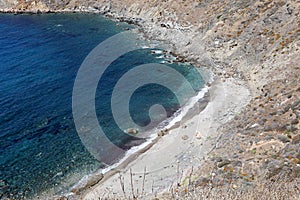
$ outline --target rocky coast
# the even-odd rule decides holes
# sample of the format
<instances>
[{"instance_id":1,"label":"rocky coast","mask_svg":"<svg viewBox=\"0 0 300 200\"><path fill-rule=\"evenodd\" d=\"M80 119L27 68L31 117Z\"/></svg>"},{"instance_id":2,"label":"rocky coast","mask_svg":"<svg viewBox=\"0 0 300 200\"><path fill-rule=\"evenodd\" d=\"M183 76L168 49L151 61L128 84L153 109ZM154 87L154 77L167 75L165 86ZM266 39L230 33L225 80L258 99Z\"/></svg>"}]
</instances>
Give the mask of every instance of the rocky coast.
<instances>
[{"instance_id":1,"label":"rocky coast","mask_svg":"<svg viewBox=\"0 0 300 200\"><path fill-rule=\"evenodd\" d=\"M34 13L53 12L90 12L102 14L117 20L137 24L143 37L163 42L166 47L195 65L212 71L216 77L210 88L210 100L204 110L159 139L148 151L140 155L120 171L101 181L91 188L69 198L95 199L100 198L115 199L128 198L191 199L201 197L208 199L224 198L233 199L255 199L259 198L272 199L298 199L300 187L300 72L300 34L299 21L300 2L295 0L278 0L248 1L244 0L222 1L171 0L161 1L105 0L93 1L68 0L50 1L21 1L1 0L0 5L1 12L21 13L26 12Z\"/></svg>"}]
</instances>

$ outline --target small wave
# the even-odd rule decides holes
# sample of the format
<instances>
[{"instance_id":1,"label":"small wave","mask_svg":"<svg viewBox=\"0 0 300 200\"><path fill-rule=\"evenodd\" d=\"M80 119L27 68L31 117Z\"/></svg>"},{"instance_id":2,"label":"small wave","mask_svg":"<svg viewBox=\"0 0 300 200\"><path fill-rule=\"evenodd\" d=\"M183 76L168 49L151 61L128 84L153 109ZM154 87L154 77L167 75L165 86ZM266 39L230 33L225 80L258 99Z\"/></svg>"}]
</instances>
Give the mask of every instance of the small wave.
<instances>
[{"instance_id":1,"label":"small wave","mask_svg":"<svg viewBox=\"0 0 300 200\"><path fill-rule=\"evenodd\" d=\"M106 173L113 169L117 168L120 165L125 161L132 155L140 150L144 149L147 146L152 143L155 138L157 137L156 134L151 134L145 142L140 145L131 147L125 154L125 156L116 163L105 168L101 170L101 173L105 174Z\"/></svg>"},{"instance_id":2,"label":"small wave","mask_svg":"<svg viewBox=\"0 0 300 200\"><path fill-rule=\"evenodd\" d=\"M169 129L173 126L178 122L180 122L183 118L188 112L191 108L193 108L198 101L203 98L208 91L209 86L206 86L199 91L197 95L189 99L189 100L186 104L173 114L173 116L165 120L158 125L157 132L159 128L160 129L165 129L163 128Z\"/></svg>"},{"instance_id":3,"label":"small wave","mask_svg":"<svg viewBox=\"0 0 300 200\"><path fill-rule=\"evenodd\" d=\"M154 54L163 54L163 51L161 50L151 50L151 53Z\"/></svg>"},{"instance_id":4,"label":"small wave","mask_svg":"<svg viewBox=\"0 0 300 200\"><path fill-rule=\"evenodd\" d=\"M169 129L178 122L180 121L186 116L190 109L194 107L196 103L200 101L205 95L208 91L209 88L210 87L206 86L200 90L197 95L189 99L187 103L177 111L173 114L173 116L167 119L160 123L157 127L152 130L148 132L148 137L146 141L140 145L131 147L125 154L123 158L122 158L116 163L105 168L100 169L95 172L85 176L80 180L78 184L82 182L86 181L86 179L93 176L93 174L97 174L101 173L104 174L114 169L116 169L125 162L131 156L141 150L144 149L153 142L158 137L157 134L158 131L164 129ZM67 194L72 196L72 193ZM213 81L213 78L209 79Z\"/></svg>"},{"instance_id":5,"label":"small wave","mask_svg":"<svg viewBox=\"0 0 300 200\"><path fill-rule=\"evenodd\" d=\"M153 142L157 137L157 132L162 129L168 129L170 128L178 122L182 120L182 119L188 112L199 100L203 98L208 91L209 88L210 87L206 86L199 91L197 95L189 99L189 101L169 118L160 123L158 126L151 131L149 131L150 135L146 141L146 142L142 143L141 145L132 147L126 152L125 156L116 163L107 167L103 169L102 169L101 173L106 173L113 169L117 168L120 165L125 161L132 155L140 150L144 149L147 146Z\"/></svg>"},{"instance_id":6,"label":"small wave","mask_svg":"<svg viewBox=\"0 0 300 200\"><path fill-rule=\"evenodd\" d=\"M142 49L148 49L152 47L144 45L143 47L142 45Z\"/></svg>"},{"instance_id":7,"label":"small wave","mask_svg":"<svg viewBox=\"0 0 300 200\"><path fill-rule=\"evenodd\" d=\"M154 57L157 59L163 59L165 57L162 55L160 56Z\"/></svg>"}]
</instances>

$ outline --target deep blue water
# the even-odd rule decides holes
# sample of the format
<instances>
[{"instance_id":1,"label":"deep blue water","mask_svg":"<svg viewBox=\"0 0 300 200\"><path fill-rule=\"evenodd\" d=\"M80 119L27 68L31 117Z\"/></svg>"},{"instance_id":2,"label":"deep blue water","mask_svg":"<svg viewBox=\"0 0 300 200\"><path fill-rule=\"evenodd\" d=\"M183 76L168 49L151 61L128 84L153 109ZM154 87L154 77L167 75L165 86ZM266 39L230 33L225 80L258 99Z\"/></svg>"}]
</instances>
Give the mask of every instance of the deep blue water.
<instances>
[{"instance_id":1,"label":"deep blue water","mask_svg":"<svg viewBox=\"0 0 300 200\"><path fill-rule=\"evenodd\" d=\"M82 175L87 174L99 168L103 165L92 157L82 144L75 128L72 113L72 92L75 78L80 65L88 54L95 46L109 37L133 27L123 23L113 22L98 15L88 14L50 14L48 15L0 15L0 167L0 197L12 197L18 198L37 194L50 188L55 188L55 192L60 192L78 181ZM114 62L99 85L96 95L96 107L98 119L107 132L111 132L111 140L121 146L130 140L126 135L120 137L117 133L118 128L112 118L111 113L106 110L109 105L113 86L120 77L127 71L138 65L160 61L147 50L140 50L123 56ZM155 103L163 104L169 117L180 107L172 92L157 85L152 86L146 85L136 91L131 103L130 108L134 121L143 126L149 123L148 108ZM203 81L193 77L190 67L173 64L173 68L179 71L193 83L197 91L203 86Z\"/></svg>"}]
</instances>

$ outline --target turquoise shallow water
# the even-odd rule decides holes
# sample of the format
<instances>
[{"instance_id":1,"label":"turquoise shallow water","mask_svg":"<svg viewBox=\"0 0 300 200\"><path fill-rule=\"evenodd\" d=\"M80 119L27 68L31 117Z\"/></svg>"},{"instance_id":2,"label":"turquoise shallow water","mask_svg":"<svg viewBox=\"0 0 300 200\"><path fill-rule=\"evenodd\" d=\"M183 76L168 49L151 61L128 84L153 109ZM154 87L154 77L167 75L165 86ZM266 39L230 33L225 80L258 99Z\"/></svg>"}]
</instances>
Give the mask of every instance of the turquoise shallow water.
<instances>
[{"instance_id":1,"label":"turquoise shallow water","mask_svg":"<svg viewBox=\"0 0 300 200\"><path fill-rule=\"evenodd\" d=\"M1 198L6 197L20 198L37 194L54 187L55 194L66 190L80 179L82 175L90 173L105 165L93 158L82 143L76 131L72 114L72 91L77 72L84 59L95 46L109 37L133 27L123 23L114 22L98 15L88 14L60 14L38 15L4 15L0 14L0 142L0 192ZM127 54L117 59L105 73L97 88L95 105L99 122L114 143L126 149L130 147L130 137L119 134L120 129L115 123L109 107L113 87L123 74L139 65L154 62L162 62L148 49L141 49ZM131 99L130 108L134 121L142 126L149 123L148 110L151 105L158 103L164 106L169 117L180 107L177 100L169 90L155 84L153 85L144 85L136 91ZM170 64L170 66L185 76L198 92L203 86L203 81L195 76L195 69L189 65Z\"/></svg>"}]
</instances>

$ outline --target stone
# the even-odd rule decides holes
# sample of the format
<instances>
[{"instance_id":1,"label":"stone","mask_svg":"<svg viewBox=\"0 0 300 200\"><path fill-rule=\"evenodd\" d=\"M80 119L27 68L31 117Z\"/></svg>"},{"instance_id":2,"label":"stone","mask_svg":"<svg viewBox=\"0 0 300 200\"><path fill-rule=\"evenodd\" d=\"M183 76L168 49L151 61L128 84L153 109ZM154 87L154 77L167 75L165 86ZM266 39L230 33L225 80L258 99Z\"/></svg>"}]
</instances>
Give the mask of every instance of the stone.
<instances>
[{"instance_id":1,"label":"stone","mask_svg":"<svg viewBox=\"0 0 300 200\"><path fill-rule=\"evenodd\" d=\"M300 143L300 134L298 134L292 137L292 144L296 144Z\"/></svg>"},{"instance_id":2,"label":"stone","mask_svg":"<svg viewBox=\"0 0 300 200\"><path fill-rule=\"evenodd\" d=\"M196 139L201 139L201 133L197 131L196 134Z\"/></svg>"},{"instance_id":3,"label":"stone","mask_svg":"<svg viewBox=\"0 0 300 200\"><path fill-rule=\"evenodd\" d=\"M267 165L267 171L268 169L266 177L269 178L270 178L278 174L282 171L283 167L283 164L278 161L270 161Z\"/></svg>"},{"instance_id":4,"label":"stone","mask_svg":"<svg viewBox=\"0 0 300 200\"><path fill-rule=\"evenodd\" d=\"M199 177L195 182L195 186L197 187L204 186L208 185L210 181L208 178L203 177Z\"/></svg>"},{"instance_id":5,"label":"stone","mask_svg":"<svg viewBox=\"0 0 300 200\"><path fill-rule=\"evenodd\" d=\"M157 134L158 137L161 137L167 134L168 134L168 129L163 129L165 130L160 130Z\"/></svg>"},{"instance_id":6,"label":"stone","mask_svg":"<svg viewBox=\"0 0 300 200\"><path fill-rule=\"evenodd\" d=\"M132 134L137 134L138 132L138 130L133 128L129 128L128 130L127 128L127 133Z\"/></svg>"},{"instance_id":7,"label":"stone","mask_svg":"<svg viewBox=\"0 0 300 200\"><path fill-rule=\"evenodd\" d=\"M217 167L218 165L218 168L221 168L231 163L230 162L229 160L225 160L223 161L219 163L218 163Z\"/></svg>"},{"instance_id":8,"label":"stone","mask_svg":"<svg viewBox=\"0 0 300 200\"><path fill-rule=\"evenodd\" d=\"M161 130L157 133L158 138L159 137L165 136L164 135L165 133Z\"/></svg>"},{"instance_id":9,"label":"stone","mask_svg":"<svg viewBox=\"0 0 300 200\"><path fill-rule=\"evenodd\" d=\"M279 134L277 138L282 142L285 143L290 142L290 140L287 136L280 134L280 136Z\"/></svg>"},{"instance_id":10,"label":"stone","mask_svg":"<svg viewBox=\"0 0 300 200\"><path fill-rule=\"evenodd\" d=\"M242 162L238 160L231 162L232 165L236 167L242 167Z\"/></svg>"},{"instance_id":11,"label":"stone","mask_svg":"<svg viewBox=\"0 0 300 200\"><path fill-rule=\"evenodd\" d=\"M292 125L298 124L299 122L299 120L297 119L293 119L291 122Z\"/></svg>"},{"instance_id":12,"label":"stone","mask_svg":"<svg viewBox=\"0 0 300 200\"><path fill-rule=\"evenodd\" d=\"M190 138L186 135L185 135L183 136L182 137L183 140L188 140Z\"/></svg>"},{"instance_id":13,"label":"stone","mask_svg":"<svg viewBox=\"0 0 300 200\"><path fill-rule=\"evenodd\" d=\"M65 196L60 196L56 199L59 200L67 200L69 199Z\"/></svg>"},{"instance_id":14,"label":"stone","mask_svg":"<svg viewBox=\"0 0 300 200\"><path fill-rule=\"evenodd\" d=\"M296 178L299 178L300 176L300 166L298 165L296 166L294 166L292 170L293 174Z\"/></svg>"}]
</instances>

